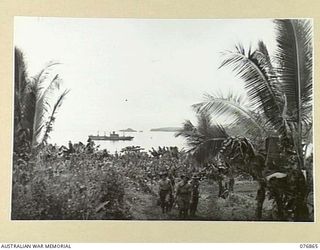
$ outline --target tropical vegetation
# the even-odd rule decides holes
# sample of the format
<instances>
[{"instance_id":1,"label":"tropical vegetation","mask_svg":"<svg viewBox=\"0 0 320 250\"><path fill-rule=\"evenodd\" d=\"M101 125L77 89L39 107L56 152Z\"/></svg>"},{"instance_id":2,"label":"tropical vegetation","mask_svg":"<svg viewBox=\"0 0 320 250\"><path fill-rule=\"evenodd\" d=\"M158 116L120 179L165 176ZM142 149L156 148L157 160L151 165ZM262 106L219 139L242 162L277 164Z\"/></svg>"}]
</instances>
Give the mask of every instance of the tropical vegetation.
<instances>
[{"instance_id":1,"label":"tropical vegetation","mask_svg":"<svg viewBox=\"0 0 320 250\"><path fill-rule=\"evenodd\" d=\"M58 112L69 91L61 88L62 80L55 70L60 63L50 61L40 72L33 76L29 75L23 52L15 47L14 138L12 208L12 219L130 219L135 218L132 204L137 205L139 193L153 198L157 196L156 184L159 172L167 171L174 182L181 174L190 175L196 172L209 183L213 179L219 181L219 197L227 198L221 195L223 176L229 176L229 185L243 173L250 175L252 184L258 187L256 199L246 196L250 204L256 201L256 219L263 219L262 210L268 189L271 198L275 200L278 220L309 221L307 203L308 188L302 171L312 166L312 159L306 157L306 146L311 143L312 131L312 69L313 57L311 20L275 20L277 50L270 54L264 41L259 41L255 49L247 48L240 44L236 45L234 50L222 52L223 59L220 68L229 67L242 82L246 91L246 96L241 96L231 92L226 95L220 93L206 94L203 101L193 105L197 119L196 125L187 119L182 128L174 135L184 137L188 146L187 152L180 150L176 147L165 147L153 148L147 153L139 146L130 146L113 155L98 149L91 140L86 145L81 142L75 144L69 143L69 147L52 145L48 141ZM271 141L277 142L279 162L267 163L268 153L267 144ZM311 182L312 172L307 179Z\"/></svg>"},{"instance_id":2,"label":"tropical vegetation","mask_svg":"<svg viewBox=\"0 0 320 250\"><path fill-rule=\"evenodd\" d=\"M52 74L52 70L60 63L54 62L49 62L40 72L33 76L28 75L27 68L23 52L19 48L15 48L14 58L15 66L14 86L15 90L14 95L14 152L30 152L34 149L46 144L58 111L69 90L60 90L62 81L59 74Z\"/></svg>"},{"instance_id":3,"label":"tropical vegetation","mask_svg":"<svg viewBox=\"0 0 320 250\"><path fill-rule=\"evenodd\" d=\"M281 144L288 153L290 147L296 154L299 168L303 168L304 164L304 156L303 147L308 141L312 132L312 32L310 20L290 20L283 19L274 21L277 33L277 49L274 55L270 56L266 46L262 41L259 42L256 50L252 51L252 49L245 50L241 44L237 45L235 51L227 51L223 53L224 59L220 67L230 66L235 73L243 80L249 102L244 102L242 98L230 93L227 97L219 95L206 95L205 100L201 103L195 104L194 107L198 112L210 112L214 117L225 116L232 120L233 124L242 124L246 132L254 133L258 135L262 134L264 138L271 136L276 136L280 137Z\"/></svg>"},{"instance_id":4,"label":"tropical vegetation","mask_svg":"<svg viewBox=\"0 0 320 250\"><path fill-rule=\"evenodd\" d=\"M223 59L220 68L229 66L244 83L249 103L242 97L231 93L226 96L220 94L212 95L205 95L205 100L192 106L202 117L206 117L210 114L215 118L224 118L229 121L226 127L240 125L246 136L253 138L256 149L261 146L261 139L267 141L272 137L278 138L280 152L277 164L289 166L288 173L288 179L295 178L296 182L285 183L286 190L274 188L278 183L270 185L278 205L278 214L282 216L282 197L287 191L294 196L293 191L299 193L293 198L296 205L294 214L295 220L306 220L306 207L307 185L303 179L301 170L305 170L305 146L309 143L312 132L312 34L311 20L286 19L274 20L276 31L276 40L277 48L274 55L270 55L266 46L263 41L259 41L255 50L250 47L246 50L241 44L236 45L235 50L223 52ZM203 160L216 155L220 153L228 163L236 163L237 167L244 165L251 166L247 169L254 177L259 177L260 187L258 191L258 209L262 209L266 184L262 174L266 174L263 158L263 154L259 154L253 147L248 157L242 153L248 144L234 143L234 138L230 137L231 150L232 154L226 155L226 145L225 141L226 133L220 134L224 130L221 125L206 123L210 129L200 123L199 128L206 127L206 131L211 131L215 128L219 128L219 132L202 136L198 135L198 131L188 120L179 134L184 136L191 150L199 158L199 152L206 152L201 155ZM239 154L241 151L242 163L234 162L234 156ZM261 211L257 211L258 217L261 217ZM268 154L266 146L264 157ZM214 146L207 143L214 141ZM292 172L297 168L299 172ZM240 140L249 141L244 138Z\"/></svg>"}]
</instances>

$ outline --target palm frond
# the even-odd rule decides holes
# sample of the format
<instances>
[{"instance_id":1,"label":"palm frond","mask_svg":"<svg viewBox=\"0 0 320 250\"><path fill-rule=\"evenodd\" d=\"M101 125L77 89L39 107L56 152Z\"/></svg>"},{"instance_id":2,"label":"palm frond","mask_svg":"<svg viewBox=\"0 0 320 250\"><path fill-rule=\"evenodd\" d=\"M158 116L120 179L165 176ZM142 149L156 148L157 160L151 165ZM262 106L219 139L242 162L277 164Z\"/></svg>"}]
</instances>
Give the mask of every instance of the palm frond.
<instances>
[{"instance_id":1,"label":"palm frond","mask_svg":"<svg viewBox=\"0 0 320 250\"><path fill-rule=\"evenodd\" d=\"M36 76L32 77L32 84L35 90L34 92L36 95L36 107L34 116L33 127L33 132L32 145L37 145L39 141L38 138L43 130L45 126L46 119L49 115L50 103L50 98L54 91L59 89L61 81L58 74L57 74L49 80L50 74L53 67L61 63L55 62L49 62Z\"/></svg>"},{"instance_id":2,"label":"palm frond","mask_svg":"<svg viewBox=\"0 0 320 250\"><path fill-rule=\"evenodd\" d=\"M53 62L48 63L38 74L33 77L28 77L24 56L21 50L15 47L15 97L14 124L15 136L19 130L23 131L27 136L28 143L33 146L37 145L39 140L43 134L47 137L48 135L48 123L52 124L55 118L54 117L56 111L61 104L63 99L67 92L62 93L55 104L51 109L52 98L60 87L61 80L58 74L52 76L51 71L53 67L61 63ZM14 146L15 150L19 148L20 142L16 141ZM45 122L49 120L50 122Z\"/></svg>"},{"instance_id":3,"label":"palm frond","mask_svg":"<svg viewBox=\"0 0 320 250\"><path fill-rule=\"evenodd\" d=\"M302 113L309 113L311 108L312 94L312 27L309 20L301 20L295 19L291 20L285 19L275 20L277 35L277 46L276 56L279 67L278 69L280 82L287 99L288 112L289 120L295 122L300 122L298 117L302 118Z\"/></svg>"},{"instance_id":4,"label":"palm frond","mask_svg":"<svg viewBox=\"0 0 320 250\"><path fill-rule=\"evenodd\" d=\"M178 132L175 133L175 137L184 136L186 137L187 136L191 133L196 129L195 127L190 120L186 120L183 124L182 130L181 128Z\"/></svg>"},{"instance_id":5,"label":"palm frond","mask_svg":"<svg viewBox=\"0 0 320 250\"><path fill-rule=\"evenodd\" d=\"M242 96L234 94L230 92L226 97L220 94L212 95L206 94L204 97L204 102L199 103L192 106L197 112L203 113L209 113L215 118L219 120L224 117L224 123L231 124L229 125L243 123L243 127L247 130L256 130L257 127L262 133L266 133L267 131L264 125L265 122L261 124L261 116L254 115L254 114L247 105Z\"/></svg>"},{"instance_id":6,"label":"palm frond","mask_svg":"<svg viewBox=\"0 0 320 250\"><path fill-rule=\"evenodd\" d=\"M277 50L276 57L278 61L279 69L278 68L280 82L287 99L287 120L293 136L293 140L299 160L299 167L303 167L302 137L303 129L303 123L312 123L306 118L311 114L312 88L312 29L310 20L288 19L284 19L280 20L275 20L277 32Z\"/></svg>"},{"instance_id":7,"label":"palm frond","mask_svg":"<svg viewBox=\"0 0 320 250\"><path fill-rule=\"evenodd\" d=\"M55 91L59 90L61 81L58 74L57 73L50 81L46 88L41 90L38 89L36 109L34 121L34 142L36 142L38 137L43 129L51 108L50 106L52 95L53 95ZM39 88L40 84L36 82L35 81L35 85Z\"/></svg>"},{"instance_id":8,"label":"palm frond","mask_svg":"<svg viewBox=\"0 0 320 250\"><path fill-rule=\"evenodd\" d=\"M277 82L277 78L272 67L269 55L265 53L267 50L264 44L260 42L260 45L258 50L251 52L251 47L247 53L241 44L237 46L234 52L229 51L223 54L225 58L221 64L220 68L228 65L232 67L233 70L240 78L244 80L247 93L252 105L262 112L266 116L268 123L272 124L280 133L286 133L283 123L282 111L283 107L283 99Z\"/></svg>"},{"instance_id":9,"label":"palm frond","mask_svg":"<svg viewBox=\"0 0 320 250\"><path fill-rule=\"evenodd\" d=\"M19 49L19 48L15 47L14 56L15 54L14 63L14 93L14 122L15 129L21 121L22 107L22 103L23 95L25 91L25 89L28 83L27 73L25 60L23 52Z\"/></svg>"},{"instance_id":10,"label":"palm frond","mask_svg":"<svg viewBox=\"0 0 320 250\"><path fill-rule=\"evenodd\" d=\"M39 73L32 77L34 82L35 82L38 84L40 90L41 89L46 86L41 85L47 80L48 75L49 77L52 67L57 66L55 65L59 65L62 63L52 61L48 63Z\"/></svg>"},{"instance_id":11,"label":"palm frond","mask_svg":"<svg viewBox=\"0 0 320 250\"><path fill-rule=\"evenodd\" d=\"M226 132L222 126L218 124L212 123L209 115L204 113L200 113L202 114L198 114L198 123L195 127L190 121L186 121L183 125L183 128L175 136L183 136L186 140L188 147L188 152L192 153L192 154L197 160L202 161L208 158L213 157L219 152L222 143L228 136Z\"/></svg>"},{"instance_id":12,"label":"palm frond","mask_svg":"<svg viewBox=\"0 0 320 250\"><path fill-rule=\"evenodd\" d=\"M40 146L41 145L45 145L49 136L49 135L52 130L52 126L56 118L56 115L58 110L61 106L63 101L70 90L65 90L59 97L53 106L51 113L47 122L46 122L44 134L41 140Z\"/></svg>"},{"instance_id":13,"label":"palm frond","mask_svg":"<svg viewBox=\"0 0 320 250\"><path fill-rule=\"evenodd\" d=\"M15 48L15 91L17 91L19 93L23 92L27 84L27 73L26 64L23 52L20 49L16 47Z\"/></svg>"}]
</instances>

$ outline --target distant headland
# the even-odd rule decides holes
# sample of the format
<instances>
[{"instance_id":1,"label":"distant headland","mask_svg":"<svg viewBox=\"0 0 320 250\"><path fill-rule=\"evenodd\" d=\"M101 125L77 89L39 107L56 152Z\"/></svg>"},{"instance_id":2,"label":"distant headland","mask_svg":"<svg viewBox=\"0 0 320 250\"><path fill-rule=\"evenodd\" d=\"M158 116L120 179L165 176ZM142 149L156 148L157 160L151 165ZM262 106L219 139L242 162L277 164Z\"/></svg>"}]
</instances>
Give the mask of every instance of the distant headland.
<instances>
[{"instance_id":1,"label":"distant headland","mask_svg":"<svg viewBox=\"0 0 320 250\"><path fill-rule=\"evenodd\" d=\"M179 127L164 127L160 128L156 128L150 129L150 131L154 131L169 132L177 132L181 130L181 128Z\"/></svg>"},{"instance_id":2,"label":"distant headland","mask_svg":"<svg viewBox=\"0 0 320 250\"><path fill-rule=\"evenodd\" d=\"M136 132L138 131L131 128L127 128L127 129L118 130L121 132Z\"/></svg>"}]
</instances>

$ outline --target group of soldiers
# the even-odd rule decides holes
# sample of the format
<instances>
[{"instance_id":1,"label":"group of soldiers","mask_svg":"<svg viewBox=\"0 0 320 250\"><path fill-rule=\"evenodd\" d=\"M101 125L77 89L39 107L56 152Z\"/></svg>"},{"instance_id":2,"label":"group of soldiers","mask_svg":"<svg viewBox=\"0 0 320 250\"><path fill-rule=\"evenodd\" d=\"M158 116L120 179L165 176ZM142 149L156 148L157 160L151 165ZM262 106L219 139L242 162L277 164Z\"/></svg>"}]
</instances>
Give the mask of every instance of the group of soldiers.
<instances>
[{"instance_id":1,"label":"group of soldiers","mask_svg":"<svg viewBox=\"0 0 320 250\"><path fill-rule=\"evenodd\" d=\"M163 213L167 213L176 205L179 211L179 219L187 219L189 215L193 217L196 213L199 197L199 184L200 179L197 174L193 174L191 180L187 174L182 174L180 177L181 180L175 186L175 179L172 175L168 175L165 171L160 173L159 189L160 205Z\"/></svg>"}]
</instances>

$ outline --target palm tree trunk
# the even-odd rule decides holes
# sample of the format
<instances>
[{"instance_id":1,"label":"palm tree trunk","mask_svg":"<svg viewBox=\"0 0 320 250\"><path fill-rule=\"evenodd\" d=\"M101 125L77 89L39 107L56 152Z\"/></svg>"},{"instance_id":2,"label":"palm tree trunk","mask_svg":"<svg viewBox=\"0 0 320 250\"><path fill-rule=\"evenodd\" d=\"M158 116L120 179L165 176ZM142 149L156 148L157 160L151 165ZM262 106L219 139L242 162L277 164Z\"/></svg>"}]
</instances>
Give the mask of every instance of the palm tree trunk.
<instances>
[{"instance_id":1,"label":"palm tree trunk","mask_svg":"<svg viewBox=\"0 0 320 250\"><path fill-rule=\"evenodd\" d=\"M301 91L301 73L302 69L301 68L299 55L298 50L299 48L298 43L297 32L295 27L296 26L292 24L293 33L295 38L295 43L294 43L296 54L296 60L297 76L297 81L298 85L297 92L297 123L298 127L297 131L298 133L297 144L297 148L299 167L301 169L303 169L304 165L302 151L302 128L301 109L301 96L302 98Z\"/></svg>"}]
</instances>

